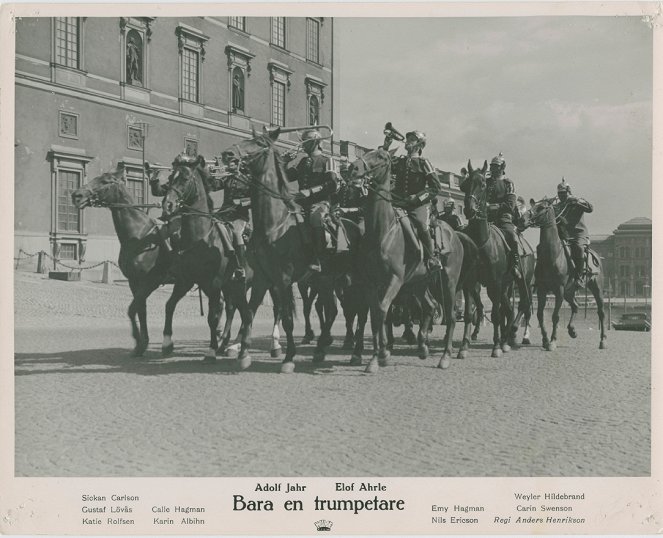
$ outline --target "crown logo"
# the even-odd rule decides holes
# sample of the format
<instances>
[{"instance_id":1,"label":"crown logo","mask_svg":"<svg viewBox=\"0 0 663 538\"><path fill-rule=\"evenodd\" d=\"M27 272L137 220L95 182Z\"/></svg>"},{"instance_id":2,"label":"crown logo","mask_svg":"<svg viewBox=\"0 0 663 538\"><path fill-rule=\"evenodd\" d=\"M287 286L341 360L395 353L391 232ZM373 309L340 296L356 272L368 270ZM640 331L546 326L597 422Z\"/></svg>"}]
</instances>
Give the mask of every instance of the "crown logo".
<instances>
[{"instance_id":1,"label":"crown logo","mask_svg":"<svg viewBox=\"0 0 663 538\"><path fill-rule=\"evenodd\" d=\"M333 522L325 520L320 520L314 523L318 532L330 531L333 525Z\"/></svg>"}]
</instances>

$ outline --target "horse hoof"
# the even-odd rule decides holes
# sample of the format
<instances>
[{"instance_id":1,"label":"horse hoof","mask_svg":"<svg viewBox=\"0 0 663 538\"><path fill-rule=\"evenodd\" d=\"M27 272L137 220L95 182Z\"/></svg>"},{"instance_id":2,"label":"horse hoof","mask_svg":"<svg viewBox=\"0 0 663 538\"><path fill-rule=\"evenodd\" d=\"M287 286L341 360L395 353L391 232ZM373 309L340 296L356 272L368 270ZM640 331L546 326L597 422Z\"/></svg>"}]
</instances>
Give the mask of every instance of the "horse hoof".
<instances>
[{"instance_id":1,"label":"horse hoof","mask_svg":"<svg viewBox=\"0 0 663 538\"><path fill-rule=\"evenodd\" d=\"M601 340L599 345L599 349L607 349L607 343L603 340Z\"/></svg>"},{"instance_id":2,"label":"horse hoof","mask_svg":"<svg viewBox=\"0 0 663 538\"><path fill-rule=\"evenodd\" d=\"M571 338L575 338L577 337L577 333L574 327L568 327L568 333Z\"/></svg>"},{"instance_id":3,"label":"horse hoof","mask_svg":"<svg viewBox=\"0 0 663 538\"><path fill-rule=\"evenodd\" d=\"M530 345L531 343L530 339L528 338L523 338L522 343L522 345Z\"/></svg>"},{"instance_id":4,"label":"horse hoof","mask_svg":"<svg viewBox=\"0 0 663 538\"><path fill-rule=\"evenodd\" d=\"M174 350L174 344L170 343L169 345L165 346L163 346L161 352L163 357L168 357L172 355Z\"/></svg>"},{"instance_id":5,"label":"horse hoof","mask_svg":"<svg viewBox=\"0 0 663 538\"><path fill-rule=\"evenodd\" d=\"M476 341L478 337L478 335L472 334L470 338L471 338L472 341Z\"/></svg>"},{"instance_id":6,"label":"horse hoof","mask_svg":"<svg viewBox=\"0 0 663 538\"><path fill-rule=\"evenodd\" d=\"M493 358L500 358L502 355L502 350L499 348L493 348L491 356Z\"/></svg>"},{"instance_id":7,"label":"horse hoof","mask_svg":"<svg viewBox=\"0 0 663 538\"><path fill-rule=\"evenodd\" d=\"M438 366L439 369L448 369L451 363L450 356L446 354L440 359Z\"/></svg>"},{"instance_id":8,"label":"horse hoof","mask_svg":"<svg viewBox=\"0 0 663 538\"><path fill-rule=\"evenodd\" d=\"M295 370L295 366L294 361L289 361L287 362L283 362L281 368L280 372L283 374L289 374L294 372Z\"/></svg>"},{"instance_id":9,"label":"horse hoof","mask_svg":"<svg viewBox=\"0 0 663 538\"><path fill-rule=\"evenodd\" d=\"M459 352L457 358L458 359L466 359L468 355L468 351L466 350L459 350Z\"/></svg>"},{"instance_id":10,"label":"horse hoof","mask_svg":"<svg viewBox=\"0 0 663 538\"><path fill-rule=\"evenodd\" d=\"M134 358L141 358L143 355L144 351L137 347L132 350L131 355Z\"/></svg>"},{"instance_id":11,"label":"horse hoof","mask_svg":"<svg viewBox=\"0 0 663 538\"><path fill-rule=\"evenodd\" d=\"M314 352L313 357L313 363L316 364L324 362L325 358L325 354L324 350L318 349L317 348Z\"/></svg>"},{"instance_id":12,"label":"horse hoof","mask_svg":"<svg viewBox=\"0 0 663 538\"><path fill-rule=\"evenodd\" d=\"M242 357L238 359L238 365L240 369L240 370L244 370L248 369L251 365L252 361L250 355L247 353Z\"/></svg>"},{"instance_id":13,"label":"horse hoof","mask_svg":"<svg viewBox=\"0 0 663 538\"><path fill-rule=\"evenodd\" d=\"M426 360L429 356L429 350L428 346L423 346L420 350L419 354L419 358L422 360Z\"/></svg>"},{"instance_id":14,"label":"horse hoof","mask_svg":"<svg viewBox=\"0 0 663 538\"><path fill-rule=\"evenodd\" d=\"M240 346L239 344L235 344L225 348L225 355L229 358L237 358L239 354Z\"/></svg>"},{"instance_id":15,"label":"horse hoof","mask_svg":"<svg viewBox=\"0 0 663 538\"><path fill-rule=\"evenodd\" d=\"M311 344L314 340L315 338L315 334L313 333L306 333L303 338L301 342L302 345L307 345Z\"/></svg>"},{"instance_id":16,"label":"horse hoof","mask_svg":"<svg viewBox=\"0 0 663 538\"><path fill-rule=\"evenodd\" d=\"M505 343L503 344L502 344L501 348L503 352L503 353L507 353L511 351L511 347L509 344Z\"/></svg>"},{"instance_id":17,"label":"horse hoof","mask_svg":"<svg viewBox=\"0 0 663 538\"><path fill-rule=\"evenodd\" d=\"M391 353L388 351L386 351L383 357L378 356L378 362L379 366L384 367L390 366L394 363L391 359Z\"/></svg>"},{"instance_id":18,"label":"horse hoof","mask_svg":"<svg viewBox=\"0 0 663 538\"><path fill-rule=\"evenodd\" d=\"M549 351L553 351L557 349L557 343L555 341L551 341L549 345Z\"/></svg>"},{"instance_id":19,"label":"horse hoof","mask_svg":"<svg viewBox=\"0 0 663 538\"><path fill-rule=\"evenodd\" d=\"M282 348L281 347L277 347L270 350L270 356L273 358L279 358L282 352Z\"/></svg>"},{"instance_id":20,"label":"horse hoof","mask_svg":"<svg viewBox=\"0 0 663 538\"><path fill-rule=\"evenodd\" d=\"M370 361L368 365L365 370L365 373L374 374L378 372L379 370L379 366L377 357L373 357Z\"/></svg>"},{"instance_id":21,"label":"horse hoof","mask_svg":"<svg viewBox=\"0 0 663 538\"><path fill-rule=\"evenodd\" d=\"M354 346L354 338L347 335L343 342L342 349L347 350L351 350Z\"/></svg>"},{"instance_id":22,"label":"horse hoof","mask_svg":"<svg viewBox=\"0 0 663 538\"><path fill-rule=\"evenodd\" d=\"M362 364L362 360L361 356L357 355L352 355L350 362L350 366L361 366Z\"/></svg>"}]
</instances>

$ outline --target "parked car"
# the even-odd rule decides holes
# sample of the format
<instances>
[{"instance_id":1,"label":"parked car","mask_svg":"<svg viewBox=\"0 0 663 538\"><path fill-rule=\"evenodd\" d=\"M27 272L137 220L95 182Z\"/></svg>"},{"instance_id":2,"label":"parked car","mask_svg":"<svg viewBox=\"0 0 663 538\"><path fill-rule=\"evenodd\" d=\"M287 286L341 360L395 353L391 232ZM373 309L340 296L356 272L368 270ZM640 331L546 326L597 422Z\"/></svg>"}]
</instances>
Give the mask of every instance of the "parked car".
<instances>
[{"instance_id":1,"label":"parked car","mask_svg":"<svg viewBox=\"0 0 663 538\"><path fill-rule=\"evenodd\" d=\"M649 314L642 312L632 313L622 314L619 321L612 323L614 330L646 331L647 332L651 330L651 322Z\"/></svg>"}]
</instances>

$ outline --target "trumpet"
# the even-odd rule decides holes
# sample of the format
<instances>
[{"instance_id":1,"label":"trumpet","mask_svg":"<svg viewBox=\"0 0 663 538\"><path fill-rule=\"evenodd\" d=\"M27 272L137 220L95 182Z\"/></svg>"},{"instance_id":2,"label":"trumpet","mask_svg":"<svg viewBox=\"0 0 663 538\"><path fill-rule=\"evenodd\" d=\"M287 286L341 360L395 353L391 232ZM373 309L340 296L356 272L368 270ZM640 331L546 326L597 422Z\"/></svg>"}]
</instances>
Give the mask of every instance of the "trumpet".
<instances>
[{"instance_id":1,"label":"trumpet","mask_svg":"<svg viewBox=\"0 0 663 538\"><path fill-rule=\"evenodd\" d=\"M308 126L286 127L279 128L279 133L285 133L296 132L301 133L305 131L314 130L320 131L324 129L329 133L323 137L321 133L321 139L327 139L333 137L333 131L330 126L326 125L306 125ZM300 141L303 141L300 133L298 137ZM277 129L273 129L268 132L273 132Z\"/></svg>"},{"instance_id":2,"label":"trumpet","mask_svg":"<svg viewBox=\"0 0 663 538\"><path fill-rule=\"evenodd\" d=\"M395 128L394 128L391 122L387 122L384 129L383 134L387 137L393 139L397 141L401 142L406 138Z\"/></svg>"}]
</instances>

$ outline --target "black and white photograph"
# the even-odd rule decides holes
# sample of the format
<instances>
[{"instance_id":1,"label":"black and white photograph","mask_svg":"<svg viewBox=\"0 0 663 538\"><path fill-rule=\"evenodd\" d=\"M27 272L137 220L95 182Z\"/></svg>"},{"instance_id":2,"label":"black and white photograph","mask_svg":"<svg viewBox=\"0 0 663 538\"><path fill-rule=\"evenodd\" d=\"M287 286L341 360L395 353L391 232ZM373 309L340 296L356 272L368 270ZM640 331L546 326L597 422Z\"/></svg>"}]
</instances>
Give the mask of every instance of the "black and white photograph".
<instances>
[{"instance_id":1,"label":"black and white photograph","mask_svg":"<svg viewBox=\"0 0 663 538\"><path fill-rule=\"evenodd\" d=\"M105 12L84 5L12 12L9 63L11 125L3 117L2 147L14 173L3 180L5 212L13 216L12 262L1 286L9 323L4 352L2 416L14 422L3 444L3 467L13 479L64 480L75 492L69 529L79 533L227 533L241 528L214 522L210 498L157 499L114 479L242 479L245 485L220 495L228 521L298 494L309 495L300 533L329 532L348 498L354 519L421 512L421 521L372 527L383 532L478 533L499 523L501 532L579 534L600 521L593 512L628 509L608 503L589 509L603 488L595 481L573 486L571 479L641 479L645 498L653 498L652 403L652 318L657 275L652 264L655 146L656 46L661 20L654 4L624 4L619 8L540 4L520 12L505 4L453 6L398 4L385 8L345 5L185 6L120 6ZM446 479L522 479L491 506L485 494L451 496ZM637 509L653 516L602 530L650 533L663 524L660 499ZM399 506L400 491L390 479L431 479L436 496L426 497L429 482L405 482L421 499ZM21 510L14 507L0 529L11 534ZM184 516L171 513L177 502L204 509Z\"/></svg>"}]
</instances>

